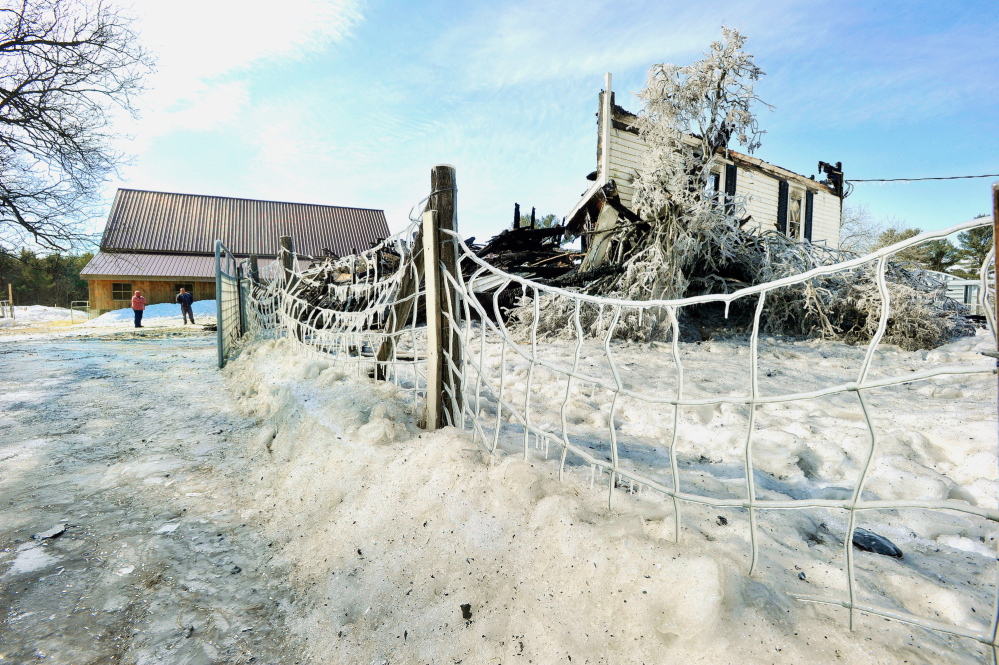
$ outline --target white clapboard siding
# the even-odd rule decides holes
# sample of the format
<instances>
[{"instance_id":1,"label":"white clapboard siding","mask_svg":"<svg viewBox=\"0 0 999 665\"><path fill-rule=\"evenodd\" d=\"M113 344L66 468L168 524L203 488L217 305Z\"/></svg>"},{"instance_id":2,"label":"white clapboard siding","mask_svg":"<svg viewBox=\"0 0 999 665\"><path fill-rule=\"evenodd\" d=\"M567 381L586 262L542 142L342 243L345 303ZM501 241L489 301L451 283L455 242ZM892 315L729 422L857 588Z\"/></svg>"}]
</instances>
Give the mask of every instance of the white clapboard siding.
<instances>
[{"instance_id":1,"label":"white clapboard siding","mask_svg":"<svg viewBox=\"0 0 999 665\"><path fill-rule=\"evenodd\" d=\"M738 168L736 194L745 198L746 213L753 218L749 225L761 231L776 229L778 193L779 181L757 171Z\"/></svg>"},{"instance_id":2,"label":"white clapboard siding","mask_svg":"<svg viewBox=\"0 0 999 665\"><path fill-rule=\"evenodd\" d=\"M776 229L778 198L779 178L755 166L748 167L741 163L737 163L737 194L745 197L747 214L753 218L749 226L762 231ZM644 141L635 133L611 127L610 136L608 177L616 182L622 203L632 208L635 174L640 171L646 147ZM841 201L823 187L805 184L798 180L798 188L805 186L814 192L812 240L832 247L838 247Z\"/></svg>"},{"instance_id":3,"label":"white clapboard siding","mask_svg":"<svg viewBox=\"0 0 999 665\"><path fill-rule=\"evenodd\" d=\"M840 209L841 203L838 197L824 190L820 190L814 194L813 223L812 241L824 240L826 245L833 248L838 248L839 244L840 216Z\"/></svg>"},{"instance_id":4,"label":"white clapboard siding","mask_svg":"<svg viewBox=\"0 0 999 665\"><path fill-rule=\"evenodd\" d=\"M617 129L612 129L611 134L609 160L609 177L616 182L622 203L626 206L631 207L634 193L633 181L635 175L641 167L644 144L640 138L628 132Z\"/></svg>"}]
</instances>

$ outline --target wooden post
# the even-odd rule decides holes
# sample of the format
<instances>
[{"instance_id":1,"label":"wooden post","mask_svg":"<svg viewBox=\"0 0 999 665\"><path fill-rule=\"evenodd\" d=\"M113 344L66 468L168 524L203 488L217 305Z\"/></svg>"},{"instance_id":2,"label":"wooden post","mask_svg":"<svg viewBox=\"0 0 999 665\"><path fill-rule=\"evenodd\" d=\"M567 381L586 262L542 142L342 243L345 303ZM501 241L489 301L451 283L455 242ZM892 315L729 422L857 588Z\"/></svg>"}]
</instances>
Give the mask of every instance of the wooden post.
<instances>
[{"instance_id":1,"label":"wooden post","mask_svg":"<svg viewBox=\"0 0 999 665\"><path fill-rule=\"evenodd\" d=\"M386 380L388 376L388 368L386 364L393 356L395 344L395 335L409 324L409 318L414 308L416 299L408 297L416 293L424 275L423 236L422 226L418 229L414 242L410 259L413 264L413 270L407 270L402 279L395 300L405 300L394 304L390 313L384 341L380 344L376 359L376 380Z\"/></svg>"},{"instance_id":2,"label":"wooden post","mask_svg":"<svg viewBox=\"0 0 999 665\"><path fill-rule=\"evenodd\" d=\"M996 302L994 308L995 317L999 317L999 182L995 182L992 187L993 209L993 244L996 251L996 273L995 277L996 295ZM999 352L999 339L997 339L997 352ZM987 293L986 295L985 302L988 307ZM999 321L998 318L993 319Z\"/></svg>"},{"instance_id":3,"label":"wooden post","mask_svg":"<svg viewBox=\"0 0 999 665\"><path fill-rule=\"evenodd\" d=\"M515 203L514 208L514 219L512 229L516 230L516 229L520 228L520 208L519 203Z\"/></svg>"},{"instance_id":4,"label":"wooden post","mask_svg":"<svg viewBox=\"0 0 999 665\"><path fill-rule=\"evenodd\" d=\"M249 277L255 284L259 284L259 262L258 255L252 254L249 258Z\"/></svg>"},{"instance_id":5,"label":"wooden post","mask_svg":"<svg viewBox=\"0 0 999 665\"><path fill-rule=\"evenodd\" d=\"M284 274L284 279L287 287L291 284L293 273L293 242L291 236L279 236L280 259Z\"/></svg>"},{"instance_id":6,"label":"wooden post","mask_svg":"<svg viewBox=\"0 0 999 665\"><path fill-rule=\"evenodd\" d=\"M435 222L436 215L433 210L428 210L423 213L422 222L422 243L425 272L428 363L427 370L426 407L423 425L426 430L436 430L442 426L442 407L444 402L443 385L443 367L446 361L442 349L442 322L439 284L441 280L440 240L437 226Z\"/></svg>"},{"instance_id":7,"label":"wooden post","mask_svg":"<svg viewBox=\"0 0 999 665\"><path fill-rule=\"evenodd\" d=\"M536 208L532 206L530 224L530 228L533 229L536 227Z\"/></svg>"},{"instance_id":8,"label":"wooden post","mask_svg":"<svg viewBox=\"0 0 999 665\"><path fill-rule=\"evenodd\" d=\"M609 149L610 145L611 131L613 125L612 86L612 75L608 71L605 75L605 88L601 100L600 155L598 181L605 185L610 178Z\"/></svg>"},{"instance_id":9,"label":"wooden post","mask_svg":"<svg viewBox=\"0 0 999 665\"><path fill-rule=\"evenodd\" d=\"M12 287L12 283L8 282L8 302L10 310L10 315L13 322L15 317L14 312L14 305Z\"/></svg>"},{"instance_id":10,"label":"wooden post","mask_svg":"<svg viewBox=\"0 0 999 665\"><path fill-rule=\"evenodd\" d=\"M456 180L454 167L449 165L436 165L431 172L431 195L428 202L428 209L434 211L438 240L440 268L443 272L436 286L441 310L441 333L440 340L442 356L441 369L442 402L441 411L441 424L458 425L462 411L461 376L462 365L460 331L461 309L457 295L443 273L447 273L457 280L462 279L457 273L457 251L454 237L441 231L457 231L456 208ZM425 267L428 274L430 270L430 258L425 256ZM428 283L428 302L430 290Z\"/></svg>"}]
</instances>

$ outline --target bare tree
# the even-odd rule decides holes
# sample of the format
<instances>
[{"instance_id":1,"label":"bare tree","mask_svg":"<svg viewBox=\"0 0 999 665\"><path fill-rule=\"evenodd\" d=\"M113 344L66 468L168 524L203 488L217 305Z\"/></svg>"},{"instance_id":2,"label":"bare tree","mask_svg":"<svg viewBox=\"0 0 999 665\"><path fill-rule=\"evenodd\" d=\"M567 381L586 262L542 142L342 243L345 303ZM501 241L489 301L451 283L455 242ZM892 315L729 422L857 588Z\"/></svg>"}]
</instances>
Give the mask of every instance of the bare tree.
<instances>
[{"instance_id":1,"label":"bare tree","mask_svg":"<svg viewBox=\"0 0 999 665\"><path fill-rule=\"evenodd\" d=\"M0 5L0 252L32 242L46 249L66 249L91 240L84 232L86 222L92 218L99 188L123 157L112 146L114 135L110 129L115 108L134 114L132 99L139 90L142 76L151 69L151 57L142 49L127 17L101 0L91 3L80 0L23 0Z\"/></svg>"},{"instance_id":2,"label":"bare tree","mask_svg":"<svg viewBox=\"0 0 999 665\"><path fill-rule=\"evenodd\" d=\"M859 204L857 205L844 205L841 214L839 249L860 254L871 253L877 244L879 236L886 230L885 223L873 220L868 204Z\"/></svg>"}]
</instances>

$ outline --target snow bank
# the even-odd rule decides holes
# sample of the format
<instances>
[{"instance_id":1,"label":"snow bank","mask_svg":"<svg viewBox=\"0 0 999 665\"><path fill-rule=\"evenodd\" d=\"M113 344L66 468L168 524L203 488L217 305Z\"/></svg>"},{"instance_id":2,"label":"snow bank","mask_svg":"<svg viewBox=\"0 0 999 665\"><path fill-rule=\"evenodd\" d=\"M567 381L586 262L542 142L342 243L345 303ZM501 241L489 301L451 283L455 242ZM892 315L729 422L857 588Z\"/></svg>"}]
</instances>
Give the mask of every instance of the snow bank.
<instances>
[{"instance_id":1,"label":"snow bank","mask_svg":"<svg viewBox=\"0 0 999 665\"><path fill-rule=\"evenodd\" d=\"M38 305L31 306L14 306L14 320L17 325L25 324L44 323L64 321L70 321L72 317L70 309L58 307L49 307ZM76 312L75 316L78 320L87 316L80 312Z\"/></svg>"},{"instance_id":2,"label":"snow bank","mask_svg":"<svg viewBox=\"0 0 999 665\"><path fill-rule=\"evenodd\" d=\"M539 663L834 662L895 663L982 662L980 645L857 613L857 632L850 633L845 609L796 601L794 595L846 596L842 542L846 513L824 510L758 512L761 560L755 577L748 577L749 545L747 511L684 505L680 544L674 544L672 503L656 493L618 490L613 511L607 508L607 475L591 480L589 467L570 464L559 483L557 461L534 449L528 460L508 441L493 456L455 429L421 433L403 393L390 383L351 379L331 363L296 351L286 339L252 344L224 370L243 410L262 424L256 437L244 443L259 466L245 481L241 517L266 527L304 600L297 604L297 631L310 645L304 660L351 662L531 662ZM991 506L996 502L995 404L992 377L951 376L871 394L883 436L880 459L867 488L880 497L958 498ZM994 574L995 528L960 515L902 510L864 512L857 524L890 538L905 551L903 560L856 551L859 601L876 603L987 631ZM758 496L769 498L848 495L864 459L865 445L853 395L759 409ZM677 447L687 491L738 498L747 409L726 407L683 413L692 434ZM804 387L852 371L863 350L829 342L768 342L760 354L769 381ZM682 346L689 377L704 391L727 394L748 376L745 341ZM622 409L620 427L629 465L667 469L670 413L647 407ZM878 352L878 367L901 371L957 361L984 361L976 352L991 342L981 335L928 353ZM671 362L668 351L654 352L646 345L622 345L614 351L632 382L662 381ZM583 391L571 403L571 422L606 427L608 395ZM537 387L557 411L561 399L542 380ZM658 443L637 455L642 436ZM570 348L545 348L548 354L570 354Z\"/></svg>"},{"instance_id":3,"label":"snow bank","mask_svg":"<svg viewBox=\"0 0 999 665\"><path fill-rule=\"evenodd\" d=\"M142 325L173 325L182 323L182 319L180 305L173 303L163 303L147 306L144 311ZM103 327L110 327L126 325L134 325L134 313L132 309L126 308L108 312L84 324L84 326ZM204 319L215 320L216 316L216 300L211 300L195 301L192 306L196 323L201 323Z\"/></svg>"}]
</instances>

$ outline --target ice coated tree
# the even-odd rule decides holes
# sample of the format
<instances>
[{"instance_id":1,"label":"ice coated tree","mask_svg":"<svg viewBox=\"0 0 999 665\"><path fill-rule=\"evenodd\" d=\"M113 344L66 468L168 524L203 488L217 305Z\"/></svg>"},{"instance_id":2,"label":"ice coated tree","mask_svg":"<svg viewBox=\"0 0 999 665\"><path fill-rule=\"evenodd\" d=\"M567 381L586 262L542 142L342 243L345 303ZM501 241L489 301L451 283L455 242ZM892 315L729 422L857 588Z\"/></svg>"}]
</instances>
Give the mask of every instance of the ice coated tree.
<instances>
[{"instance_id":1,"label":"ice coated tree","mask_svg":"<svg viewBox=\"0 0 999 665\"><path fill-rule=\"evenodd\" d=\"M752 87L765 73L754 64L753 56L742 50L746 39L737 29L723 28L723 40L713 42L702 60L683 67L672 64L656 64L650 70L646 87L640 94L643 106L639 116L639 130L647 146L642 169L636 178L634 200L637 212L649 226L633 227L618 241L625 259L624 272L612 287L619 295L634 299L670 298L686 293L688 268L695 263L709 264L731 258L738 223L736 214L708 191L711 158L727 148L732 137L749 152L760 146L761 131L752 109L759 100Z\"/></svg>"},{"instance_id":2,"label":"ice coated tree","mask_svg":"<svg viewBox=\"0 0 999 665\"><path fill-rule=\"evenodd\" d=\"M24 0L0 3L0 251L7 252L31 242L45 249L56 250L80 245L87 240L83 225L91 217L98 190L122 157L112 146L111 121L115 108L134 113L131 100L139 90L141 78L151 67L151 59L141 47L128 19L103 0Z\"/></svg>"}]
</instances>

